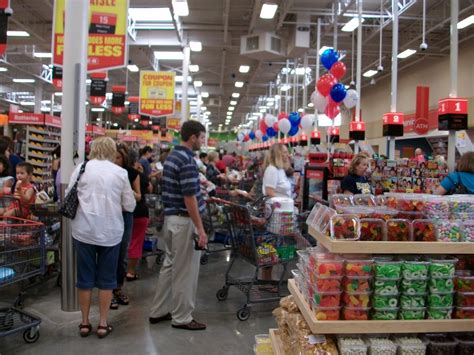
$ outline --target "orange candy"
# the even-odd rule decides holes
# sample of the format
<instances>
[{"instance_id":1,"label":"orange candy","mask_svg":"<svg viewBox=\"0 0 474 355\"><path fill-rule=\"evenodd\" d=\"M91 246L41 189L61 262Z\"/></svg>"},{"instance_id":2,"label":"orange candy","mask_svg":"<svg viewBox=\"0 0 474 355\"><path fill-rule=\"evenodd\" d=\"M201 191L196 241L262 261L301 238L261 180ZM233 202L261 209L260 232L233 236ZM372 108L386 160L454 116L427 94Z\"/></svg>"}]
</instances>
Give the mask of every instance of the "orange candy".
<instances>
[{"instance_id":1,"label":"orange candy","mask_svg":"<svg viewBox=\"0 0 474 355\"><path fill-rule=\"evenodd\" d=\"M317 308L315 312L316 314L316 319L319 320L339 320L340 315L340 311L339 307L335 307L337 308L326 308L328 309L321 308Z\"/></svg>"},{"instance_id":2,"label":"orange candy","mask_svg":"<svg viewBox=\"0 0 474 355\"><path fill-rule=\"evenodd\" d=\"M345 307L343 311L343 318L346 320L368 320L369 318L369 309L371 308L361 308Z\"/></svg>"},{"instance_id":3,"label":"orange candy","mask_svg":"<svg viewBox=\"0 0 474 355\"><path fill-rule=\"evenodd\" d=\"M317 278L316 282L316 286L317 290L321 291L326 292L340 291L341 287L341 279L339 278L326 278L328 279L322 278Z\"/></svg>"}]
</instances>

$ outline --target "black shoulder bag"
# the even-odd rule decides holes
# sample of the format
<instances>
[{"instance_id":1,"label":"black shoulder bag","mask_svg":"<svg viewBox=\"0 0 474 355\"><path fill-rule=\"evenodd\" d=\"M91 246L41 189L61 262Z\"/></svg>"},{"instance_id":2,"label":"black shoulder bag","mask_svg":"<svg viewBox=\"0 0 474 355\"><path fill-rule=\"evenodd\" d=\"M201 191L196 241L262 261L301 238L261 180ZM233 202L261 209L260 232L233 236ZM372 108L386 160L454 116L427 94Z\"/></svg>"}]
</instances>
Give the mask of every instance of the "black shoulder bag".
<instances>
[{"instance_id":1,"label":"black shoulder bag","mask_svg":"<svg viewBox=\"0 0 474 355\"><path fill-rule=\"evenodd\" d=\"M454 186L454 187L450 192L449 190L449 194L469 194L469 192L466 187L462 184L461 177L459 173L459 172L455 175L457 175L457 182L455 182L448 174L447 178L450 179Z\"/></svg>"},{"instance_id":2,"label":"black shoulder bag","mask_svg":"<svg viewBox=\"0 0 474 355\"><path fill-rule=\"evenodd\" d=\"M65 197L61 204L59 211L60 214L65 217L70 219L74 219L76 215L79 204L78 193L78 183L82 174L84 173L87 162L86 160L82 165L77 178L74 184Z\"/></svg>"}]
</instances>

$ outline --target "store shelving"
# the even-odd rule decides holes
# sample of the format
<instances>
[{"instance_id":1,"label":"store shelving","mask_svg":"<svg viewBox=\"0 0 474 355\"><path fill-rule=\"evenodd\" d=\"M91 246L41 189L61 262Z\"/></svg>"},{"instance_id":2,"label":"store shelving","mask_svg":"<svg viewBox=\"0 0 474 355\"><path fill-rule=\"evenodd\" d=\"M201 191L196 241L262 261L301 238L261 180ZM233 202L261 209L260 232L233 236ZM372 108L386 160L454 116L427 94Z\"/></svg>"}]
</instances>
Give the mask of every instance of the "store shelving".
<instances>
[{"instance_id":1,"label":"store shelving","mask_svg":"<svg viewBox=\"0 0 474 355\"><path fill-rule=\"evenodd\" d=\"M270 329L269 331L271 342L273 349L274 355L284 355L285 353L283 345L280 337L279 330L277 329Z\"/></svg>"},{"instance_id":2,"label":"store shelving","mask_svg":"<svg viewBox=\"0 0 474 355\"><path fill-rule=\"evenodd\" d=\"M378 320L358 321L350 321L346 320L334 321L321 321L317 319L311 308L298 288L294 280L290 279L288 282L288 287L296 302L300 311L314 334L364 334L391 333L420 333L443 332L466 332L474 330L474 319L431 320L412 320L408 321L404 320L376 321Z\"/></svg>"},{"instance_id":3,"label":"store shelving","mask_svg":"<svg viewBox=\"0 0 474 355\"><path fill-rule=\"evenodd\" d=\"M320 233L310 226L308 232L318 243L328 249L331 253L342 254L346 253L355 254L444 254L474 254L474 243L468 242L409 242L359 241L354 241L334 240L327 236Z\"/></svg>"},{"instance_id":4,"label":"store shelving","mask_svg":"<svg viewBox=\"0 0 474 355\"><path fill-rule=\"evenodd\" d=\"M61 135L61 133L60 132L56 132L52 131L42 130L31 128L29 128L29 132L32 133L39 134L47 136L53 136L60 137ZM58 140L59 142L59 139Z\"/></svg>"}]
</instances>

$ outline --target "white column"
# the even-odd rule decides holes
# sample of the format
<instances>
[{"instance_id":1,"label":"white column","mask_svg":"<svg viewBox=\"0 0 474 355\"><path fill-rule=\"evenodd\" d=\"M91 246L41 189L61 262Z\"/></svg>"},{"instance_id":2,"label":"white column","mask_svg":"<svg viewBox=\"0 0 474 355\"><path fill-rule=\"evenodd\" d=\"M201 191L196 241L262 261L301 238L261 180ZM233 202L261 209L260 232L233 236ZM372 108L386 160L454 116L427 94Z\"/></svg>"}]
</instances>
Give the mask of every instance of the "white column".
<instances>
[{"instance_id":1,"label":"white column","mask_svg":"<svg viewBox=\"0 0 474 355\"><path fill-rule=\"evenodd\" d=\"M451 84L450 91L450 97L455 98L457 97L458 69L458 31L457 27L459 11L459 0L451 0L451 11L450 40L450 77L451 75L450 84ZM448 137L448 161L447 161L449 170L453 172L455 168L456 136L456 132L451 130L450 129Z\"/></svg>"},{"instance_id":2,"label":"white column","mask_svg":"<svg viewBox=\"0 0 474 355\"><path fill-rule=\"evenodd\" d=\"M35 101L34 112L37 113L41 113L41 103L43 95L43 86L42 82L38 81L37 81L35 85Z\"/></svg>"},{"instance_id":3,"label":"white column","mask_svg":"<svg viewBox=\"0 0 474 355\"><path fill-rule=\"evenodd\" d=\"M66 9L67 19L65 28L63 78L61 145L61 178L62 196L72 173L76 166L84 160L85 122L86 113L84 104L86 96L87 51L88 33L88 18L89 2L81 0L66 0ZM62 218L62 284L61 305L62 311L78 311L78 303L75 285L76 274L75 255L73 251L70 220Z\"/></svg>"},{"instance_id":4,"label":"white column","mask_svg":"<svg viewBox=\"0 0 474 355\"><path fill-rule=\"evenodd\" d=\"M190 48L187 44L183 50L184 55L183 64L183 69L182 73L183 77L182 88L182 104L181 123L183 123L189 119L188 104L188 78L189 74L190 52Z\"/></svg>"},{"instance_id":5,"label":"white column","mask_svg":"<svg viewBox=\"0 0 474 355\"><path fill-rule=\"evenodd\" d=\"M392 0L392 11L393 15L392 28L392 60L391 97L391 112L397 112L397 85L398 63L398 57L397 59L398 51L398 0ZM389 159L395 159L395 137L388 137L389 153L388 151Z\"/></svg>"},{"instance_id":6,"label":"white column","mask_svg":"<svg viewBox=\"0 0 474 355\"><path fill-rule=\"evenodd\" d=\"M360 122L361 93L361 77L362 55L362 0L358 0L357 4L358 10L358 15L359 25L357 29L357 56L356 79L356 90L359 96L359 99L356 104L355 111L356 109L355 116L355 121ZM359 153L359 141L355 139L354 146L354 151L356 154ZM351 120L349 117L349 121Z\"/></svg>"}]
</instances>

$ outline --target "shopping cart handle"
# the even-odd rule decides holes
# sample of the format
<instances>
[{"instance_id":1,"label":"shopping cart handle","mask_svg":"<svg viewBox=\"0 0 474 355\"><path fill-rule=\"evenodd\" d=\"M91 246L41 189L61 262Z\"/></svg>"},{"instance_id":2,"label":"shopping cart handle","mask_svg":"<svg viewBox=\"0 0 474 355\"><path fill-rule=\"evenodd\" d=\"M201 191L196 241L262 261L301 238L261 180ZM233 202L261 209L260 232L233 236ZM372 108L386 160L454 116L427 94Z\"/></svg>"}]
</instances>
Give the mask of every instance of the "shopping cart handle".
<instances>
[{"instance_id":1,"label":"shopping cart handle","mask_svg":"<svg viewBox=\"0 0 474 355\"><path fill-rule=\"evenodd\" d=\"M216 203L228 205L230 204L229 201L224 200L219 198L214 197L210 197L207 201L212 203Z\"/></svg>"}]
</instances>

